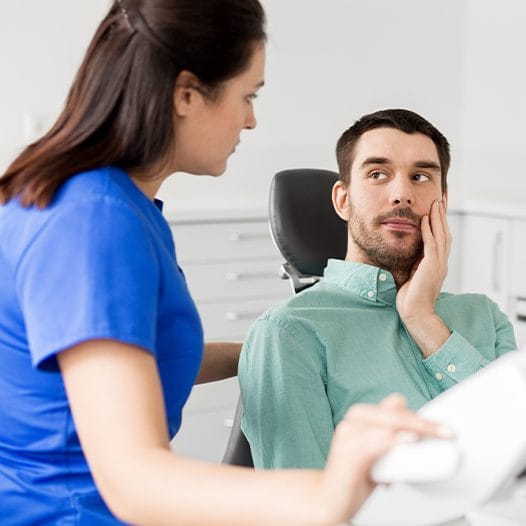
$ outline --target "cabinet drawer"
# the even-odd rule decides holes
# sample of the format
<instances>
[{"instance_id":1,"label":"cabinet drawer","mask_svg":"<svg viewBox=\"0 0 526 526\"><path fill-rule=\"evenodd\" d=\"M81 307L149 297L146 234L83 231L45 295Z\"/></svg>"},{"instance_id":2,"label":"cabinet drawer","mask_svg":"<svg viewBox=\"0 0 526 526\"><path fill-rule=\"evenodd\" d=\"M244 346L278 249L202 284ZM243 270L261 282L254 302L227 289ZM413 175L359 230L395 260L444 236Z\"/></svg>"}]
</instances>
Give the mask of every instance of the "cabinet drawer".
<instances>
[{"instance_id":1,"label":"cabinet drawer","mask_svg":"<svg viewBox=\"0 0 526 526\"><path fill-rule=\"evenodd\" d=\"M510 236L510 221L499 217L470 215L464 218L463 237L461 285L462 292L472 292L485 294L498 304L502 311L508 312L508 296L510 272L509 250Z\"/></svg>"},{"instance_id":2,"label":"cabinet drawer","mask_svg":"<svg viewBox=\"0 0 526 526\"><path fill-rule=\"evenodd\" d=\"M511 277L512 275L511 283L512 282L511 290L512 296L526 298L526 220L514 220L512 222L510 247L511 253L510 257L512 264Z\"/></svg>"},{"instance_id":3,"label":"cabinet drawer","mask_svg":"<svg viewBox=\"0 0 526 526\"><path fill-rule=\"evenodd\" d=\"M247 332L251 324L265 311L269 308L276 305L285 299L285 297L269 297L264 299L241 301L222 302L214 304L198 304L198 309L200 313L204 329L205 340L227 341L231 340L238 341L244 340Z\"/></svg>"},{"instance_id":4,"label":"cabinet drawer","mask_svg":"<svg viewBox=\"0 0 526 526\"><path fill-rule=\"evenodd\" d=\"M281 260L231 261L212 264L187 264L183 269L192 295L197 302L236 299L256 298L263 296L286 296L290 289L289 281L280 278Z\"/></svg>"},{"instance_id":5,"label":"cabinet drawer","mask_svg":"<svg viewBox=\"0 0 526 526\"><path fill-rule=\"evenodd\" d=\"M202 262L247 259L256 259L261 257L280 256L272 241L267 221L254 221L252 222L235 222L196 224L171 224L174 237L178 261L182 263L191 262Z\"/></svg>"}]
</instances>

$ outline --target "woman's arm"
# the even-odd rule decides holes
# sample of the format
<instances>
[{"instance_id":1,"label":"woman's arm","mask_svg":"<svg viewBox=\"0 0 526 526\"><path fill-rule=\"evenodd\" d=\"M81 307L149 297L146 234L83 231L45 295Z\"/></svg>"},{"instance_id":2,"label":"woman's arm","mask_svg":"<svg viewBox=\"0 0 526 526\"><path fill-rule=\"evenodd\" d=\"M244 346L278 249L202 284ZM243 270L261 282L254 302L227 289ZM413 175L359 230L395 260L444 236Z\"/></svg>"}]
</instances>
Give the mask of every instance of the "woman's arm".
<instances>
[{"instance_id":1,"label":"woman's arm","mask_svg":"<svg viewBox=\"0 0 526 526\"><path fill-rule=\"evenodd\" d=\"M329 525L346 519L355 512L372 489L368 474L372 462L396 441L397 433L402 430L424 435L435 434L438 430L435 426L420 419L395 400L381 406L355 406L337 429L327 468L324 472L301 470L262 472L243 468L208 464L179 457L170 451L161 387L154 358L143 349L109 340L92 340L78 345L60 353L58 358L81 443L96 483L107 505L120 520L141 525L155 524L210 525Z\"/></svg>"},{"instance_id":2,"label":"woman's arm","mask_svg":"<svg viewBox=\"0 0 526 526\"><path fill-rule=\"evenodd\" d=\"M239 357L242 346L242 342L205 342L203 359L199 373L195 383L197 384L226 379L237 375Z\"/></svg>"}]
</instances>

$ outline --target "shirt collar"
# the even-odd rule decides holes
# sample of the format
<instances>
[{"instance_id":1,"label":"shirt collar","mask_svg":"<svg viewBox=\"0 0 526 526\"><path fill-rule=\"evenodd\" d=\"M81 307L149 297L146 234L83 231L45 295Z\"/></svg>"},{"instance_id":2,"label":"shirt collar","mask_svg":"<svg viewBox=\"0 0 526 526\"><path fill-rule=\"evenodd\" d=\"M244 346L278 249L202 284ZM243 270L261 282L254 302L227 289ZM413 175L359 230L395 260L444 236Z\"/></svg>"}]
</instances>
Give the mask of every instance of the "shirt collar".
<instances>
[{"instance_id":1,"label":"shirt collar","mask_svg":"<svg viewBox=\"0 0 526 526\"><path fill-rule=\"evenodd\" d=\"M365 264L333 259L329 259L328 263L324 271L324 279L325 281L336 285L368 301L375 303L384 303L388 305L395 305L397 291L394 279L391 273L378 267Z\"/></svg>"}]
</instances>

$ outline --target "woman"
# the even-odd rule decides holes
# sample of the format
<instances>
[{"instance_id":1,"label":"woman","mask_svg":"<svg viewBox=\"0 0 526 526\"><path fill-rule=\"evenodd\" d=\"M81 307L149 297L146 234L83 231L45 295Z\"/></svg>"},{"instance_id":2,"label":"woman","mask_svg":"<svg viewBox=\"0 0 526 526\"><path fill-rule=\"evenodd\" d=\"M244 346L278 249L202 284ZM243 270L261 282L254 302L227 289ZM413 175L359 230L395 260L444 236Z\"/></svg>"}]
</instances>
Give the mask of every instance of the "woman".
<instances>
[{"instance_id":1,"label":"woman","mask_svg":"<svg viewBox=\"0 0 526 526\"><path fill-rule=\"evenodd\" d=\"M263 83L264 55L264 14L258 0L124 0L113 5L97 30L71 89L64 110L50 131L20 154L0 180L0 355L0 494L3 515L10 525L27 524L194 524L332 524L350 517L373 488L367 473L374 460L397 441L400 430L420 435L437 435L440 429L408 412L397 396L376 407L355 407L337 429L326 471L260 472L187 460L171 453L168 443L180 426L181 410L195 380L223 379L236 373L239 346L230 343L203 346L201 323L177 263L172 238L155 196L163 180L176 171L219 176L244 130L256 127L252 102Z\"/></svg>"}]
</instances>

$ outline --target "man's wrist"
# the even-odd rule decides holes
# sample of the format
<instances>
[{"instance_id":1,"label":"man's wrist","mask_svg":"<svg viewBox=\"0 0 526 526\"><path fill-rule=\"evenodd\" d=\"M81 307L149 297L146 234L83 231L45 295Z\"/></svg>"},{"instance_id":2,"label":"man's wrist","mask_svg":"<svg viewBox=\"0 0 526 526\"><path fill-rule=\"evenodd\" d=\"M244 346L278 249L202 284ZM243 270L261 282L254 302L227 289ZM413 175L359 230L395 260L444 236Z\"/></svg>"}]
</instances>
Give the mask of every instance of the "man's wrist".
<instances>
[{"instance_id":1,"label":"man's wrist","mask_svg":"<svg viewBox=\"0 0 526 526\"><path fill-rule=\"evenodd\" d=\"M425 314L408 317L402 320L408 332L414 340L420 349L422 353L426 358L438 351L447 340L452 333L439 316L434 312L430 314Z\"/></svg>"}]
</instances>

